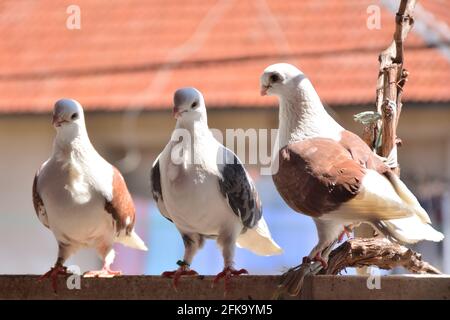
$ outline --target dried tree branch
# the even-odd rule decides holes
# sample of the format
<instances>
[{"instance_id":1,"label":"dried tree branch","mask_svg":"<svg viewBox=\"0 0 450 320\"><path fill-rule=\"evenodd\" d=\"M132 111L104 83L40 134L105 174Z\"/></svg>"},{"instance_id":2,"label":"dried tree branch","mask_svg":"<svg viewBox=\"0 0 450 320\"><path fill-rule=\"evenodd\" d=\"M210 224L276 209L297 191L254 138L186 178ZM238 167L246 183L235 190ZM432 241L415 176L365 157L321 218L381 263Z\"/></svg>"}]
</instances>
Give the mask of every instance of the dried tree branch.
<instances>
[{"instance_id":1,"label":"dried tree branch","mask_svg":"<svg viewBox=\"0 0 450 320\"><path fill-rule=\"evenodd\" d=\"M399 145L401 140L397 138L396 133L402 106L401 100L403 88L407 80L408 72L403 69L404 57L404 42L414 23L413 14L416 0L402 0L396 15L396 27L391 44L379 54L379 68L376 92L376 109L382 116L382 121L378 121L374 124L368 124L364 129L363 138L366 143L380 155L384 157L392 157L395 161L397 158L395 146ZM381 130L382 140L381 146L376 145L377 135Z\"/></svg>"},{"instance_id":2,"label":"dried tree branch","mask_svg":"<svg viewBox=\"0 0 450 320\"><path fill-rule=\"evenodd\" d=\"M397 128L402 108L402 97L403 89L407 81L408 71L403 68L404 62L404 43L410 30L412 29L414 22L413 14L416 0L402 0L395 18L396 27L391 44L384 50L380 54L378 58L379 62L379 69L376 90L376 99L375 103L377 112L381 115L381 120L376 120L365 124L362 137L372 150L381 156L386 158L394 173L400 176L400 168L397 159L397 146L401 146L402 142L397 135ZM362 236L368 236L367 231L359 231L356 227L355 234ZM376 140L381 132L381 144Z\"/></svg>"},{"instance_id":3,"label":"dried tree branch","mask_svg":"<svg viewBox=\"0 0 450 320\"><path fill-rule=\"evenodd\" d=\"M383 86L384 98L381 108L382 122L382 143L378 153L382 156L386 158L390 156L392 151L394 149L396 137L397 109L396 99L397 95L397 87L396 83L398 64L393 64L383 69L384 88Z\"/></svg>"},{"instance_id":4,"label":"dried tree branch","mask_svg":"<svg viewBox=\"0 0 450 320\"><path fill-rule=\"evenodd\" d=\"M422 260L421 254L396 243L393 243L384 238L372 238L368 239L356 238L347 241L337 248L332 251L329 256L328 267L320 272L322 274L338 274L347 267L364 267L373 265L383 269L392 269L396 267L403 267L413 273L442 274L437 268Z\"/></svg>"}]
</instances>

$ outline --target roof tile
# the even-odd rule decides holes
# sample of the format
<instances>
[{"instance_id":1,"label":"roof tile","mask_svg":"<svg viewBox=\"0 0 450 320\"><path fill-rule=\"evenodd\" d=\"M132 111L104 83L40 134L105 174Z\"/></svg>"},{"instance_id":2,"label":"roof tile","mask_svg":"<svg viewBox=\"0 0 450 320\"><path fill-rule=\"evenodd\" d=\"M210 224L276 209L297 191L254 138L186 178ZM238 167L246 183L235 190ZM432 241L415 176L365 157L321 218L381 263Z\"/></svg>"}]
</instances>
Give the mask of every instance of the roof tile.
<instances>
[{"instance_id":1,"label":"roof tile","mask_svg":"<svg viewBox=\"0 0 450 320\"><path fill-rule=\"evenodd\" d=\"M374 1L362 0L340 0L318 1L311 0L223 1L196 0L185 2L178 1L132 0L125 2L117 0L77 1L81 9L81 30L66 29L67 9L72 1L27 1L3 0L0 5L0 112L41 112L50 110L54 101L61 97L72 97L79 100L87 109L118 110L129 108L164 108L170 105L173 91L182 86L194 86L200 89L211 107L266 107L274 105L275 99L259 98L258 77L268 64L283 61L294 63L308 74L324 102L331 104L368 104L373 103L379 53L391 40L394 29L393 14L381 6L381 30L369 30L366 26L367 8ZM419 34L411 33L407 41L405 67L411 72L403 100L437 102L450 101L450 61L436 48L427 46ZM445 25L450 21L449 1L429 0L422 5Z\"/></svg>"}]
</instances>

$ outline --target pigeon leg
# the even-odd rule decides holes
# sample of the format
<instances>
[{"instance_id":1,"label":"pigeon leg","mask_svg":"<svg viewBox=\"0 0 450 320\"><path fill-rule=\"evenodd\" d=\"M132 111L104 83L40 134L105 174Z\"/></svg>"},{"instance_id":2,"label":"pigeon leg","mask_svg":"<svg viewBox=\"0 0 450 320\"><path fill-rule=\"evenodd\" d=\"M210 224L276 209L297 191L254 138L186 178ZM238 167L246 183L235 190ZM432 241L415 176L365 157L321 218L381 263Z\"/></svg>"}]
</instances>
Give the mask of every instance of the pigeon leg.
<instances>
[{"instance_id":1,"label":"pigeon leg","mask_svg":"<svg viewBox=\"0 0 450 320\"><path fill-rule=\"evenodd\" d=\"M221 272L217 274L213 282L213 287L221 280L219 279L224 279L224 296L229 292L229 287L232 277L239 276L243 274L248 274L248 271L246 269L242 269L238 270L233 267L234 262L234 258L236 238L237 237L233 234L226 236L219 236L218 240L218 244L222 247L222 251L224 260L224 268Z\"/></svg>"},{"instance_id":2,"label":"pigeon leg","mask_svg":"<svg viewBox=\"0 0 450 320\"><path fill-rule=\"evenodd\" d=\"M99 254L103 259L104 263L102 269L100 270L89 271L83 274L83 277L88 278L98 277L101 278L111 278L115 276L119 276L123 274L122 273L121 271L115 271L111 269L111 264L113 263L115 256L115 250L108 246L102 246L97 249L97 250Z\"/></svg>"},{"instance_id":3,"label":"pigeon leg","mask_svg":"<svg viewBox=\"0 0 450 320\"><path fill-rule=\"evenodd\" d=\"M314 219L317 229L319 237L319 241L317 245L312 249L310 253L307 257L303 258L303 262L306 263L313 261L317 261L320 262L323 268L326 268L327 266L328 255L325 256L321 254L331 245L335 243L342 231L345 226L341 224L330 221L326 221L318 219Z\"/></svg>"},{"instance_id":4,"label":"pigeon leg","mask_svg":"<svg viewBox=\"0 0 450 320\"><path fill-rule=\"evenodd\" d=\"M204 237L198 234L192 234L188 235L184 233L182 236L185 249L184 259L177 262L179 266L178 270L172 271L166 271L162 273L162 277L173 278L173 287L177 290L179 279L183 276L195 276L199 274L194 270L190 269L190 265L196 252L204 245Z\"/></svg>"}]
</instances>

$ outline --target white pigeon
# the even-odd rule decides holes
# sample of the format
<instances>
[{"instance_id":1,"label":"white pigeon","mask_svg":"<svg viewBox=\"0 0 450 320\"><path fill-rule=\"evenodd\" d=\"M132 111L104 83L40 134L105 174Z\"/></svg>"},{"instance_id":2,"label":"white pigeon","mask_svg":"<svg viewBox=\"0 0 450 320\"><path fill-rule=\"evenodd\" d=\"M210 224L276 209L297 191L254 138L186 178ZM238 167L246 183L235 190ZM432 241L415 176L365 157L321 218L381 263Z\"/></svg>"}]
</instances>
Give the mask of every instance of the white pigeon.
<instances>
[{"instance_id":1,"label":"white pigeon","mask_svg":"<svg viewBox=\"0 0 450 320\"><path fill-rule=\"evenodd\" d=\"M135 215L135 207L124 180L119 171L99 155L90 142L86 128L82 106L77 101L70 99L61 99L55 103L52 123L56 130L51 157L43 164L36 174L33 183L33 202L39 220L53 232L58 244L58 257L54 267L41 278L51 277L55 291L57 274L66 274L64 263L69 257L81 248L95 248L103 261L103 268L99 271L89 271L85 276L109 277L120 274L120 271L114 271L109 267L113 262L115 255L113 244L117 242L136 249L147 250L145 244L134 231Z\"/></svg>"},{"instance_id":2,"label":"white pigeon","mask_svg":"<svg viewBox=\"0 0 450 320\"><path fill-rule=\"evenodd\" d=\"M362 139L342 127L327 113L311 83L301 71L289 64L279 63L266 68L260 78L262 95L276 95L279 100L279 120L277 169L274 173L273 179L278 191L290 207L313 218L317 228L319 241L305 260L319 260L326 267L327 257L322 257L321 253L346 231L353 226L363 223L368 223L392 241L407 244L415 243L422 240L441 241L444 236L433 228L428 215L411 192L383 161L381 157L374 154Z\"/></svg>"},{"instance_id":3,"label":"white pigeon","mask_svg":"<svg viewBox=\"0 0 450 320\"><path fill-rule=\"evenodd\" d=\"M226 286L232 276L248 273L245 269L235 270L233 264L236 243L256 254L265 256L279 254L283 251L273 240L262 214L261 202L253 182L242 164L233 152L226 148L215 139L208 127L206 108L202 94L194 88L183 88L175 91L173 113L177 120L176 127L169 142L153 164L151 172L151 192L162 215L174 223L181 234L185 247L185 252L183 260L178 261L179 269L173 272L164 272L164 276L173 277L175 287L180 276L198 274L189 268L194 256L208 238L216 239L222 251L224 262L224 270L217 275L215 282L224 277Z\"/></svg>"}]
</instances>

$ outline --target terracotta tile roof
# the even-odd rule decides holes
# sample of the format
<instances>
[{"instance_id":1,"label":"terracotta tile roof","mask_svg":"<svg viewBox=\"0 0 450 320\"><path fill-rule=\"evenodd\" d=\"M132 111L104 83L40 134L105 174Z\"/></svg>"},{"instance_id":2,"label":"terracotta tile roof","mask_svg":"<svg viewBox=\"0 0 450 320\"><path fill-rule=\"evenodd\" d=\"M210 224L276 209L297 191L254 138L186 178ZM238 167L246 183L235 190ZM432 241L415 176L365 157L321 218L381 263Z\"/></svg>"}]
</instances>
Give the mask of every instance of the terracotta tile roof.
<instances>
[{"instance_id":1,"label":"terracotta tile roof","mask_svg":"<svg viewBox=\"0 0 450 320\"><path fill-rule=\"evenodd\" d=\"M0 112L48 111L59 97L74 97L89 109L120 110L126 108L163 108L171 105L172 92L180 86L195 86L204 92L209 107L253 107L274 105L274 100L259 97L258 78L263 69L271 63L285 61L294 63L307 73L324 101L334 105L368 103L373 102L378 52L390 42L394 28L392 12L381 6L381 30L369 30L366 26L367 8L374 0L340 0L318 1L314 0L220 1L195 0L187 1L138 0L122 1L116 0L76 1L81 10L81 30L66 29L67 7L74 1L31 1L3 0L0 5ZM448 58L436 48L429 47L419 33L412 33L407 41L406 66L411 73L404 100L437 102L450 100L450 67ZM450 20L449 1L429 0L424 8L436 13L435 19L445 24Z\"/></svg>"}]
</instances>

